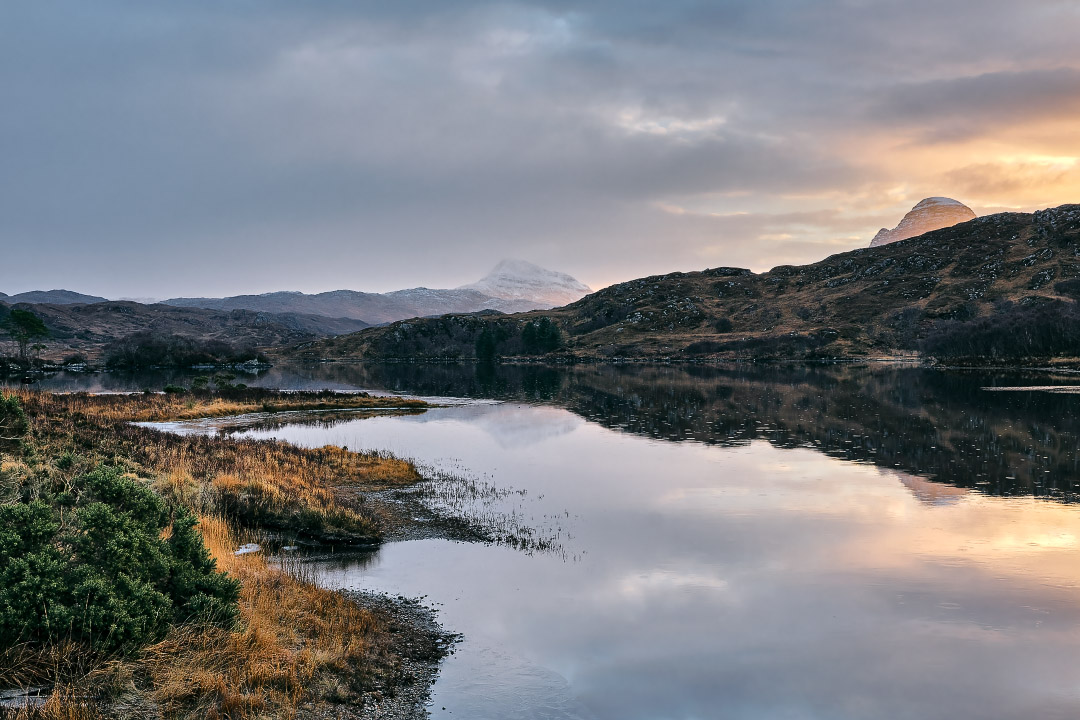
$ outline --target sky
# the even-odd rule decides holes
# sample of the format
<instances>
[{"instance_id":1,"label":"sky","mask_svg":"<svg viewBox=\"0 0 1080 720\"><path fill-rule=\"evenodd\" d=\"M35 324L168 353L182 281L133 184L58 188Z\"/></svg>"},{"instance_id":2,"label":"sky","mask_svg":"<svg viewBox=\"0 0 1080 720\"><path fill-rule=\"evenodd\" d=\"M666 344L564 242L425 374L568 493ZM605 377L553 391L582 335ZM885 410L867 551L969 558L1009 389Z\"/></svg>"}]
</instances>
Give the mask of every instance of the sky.
<instances>
[{"instance_id":1,"label":"sky","mask_svg":"<svg viewBox=\"0 0 1080 720\"><path fill-rule=\"evenodd\" d=\"M618 0L504 2L432 0L285 2L281 0L11 0L0 5L0 292L67 288L110 297L216 296L287 289L384 291L414 286L453 287L476 280L503 258L520 258L571 274L595 288L645 275L726 265L755 269L810 262L863 246L925 196L953 196L981 214L1080 203L1080 2L1059 0Z\"/></svg>"}]
</instances>

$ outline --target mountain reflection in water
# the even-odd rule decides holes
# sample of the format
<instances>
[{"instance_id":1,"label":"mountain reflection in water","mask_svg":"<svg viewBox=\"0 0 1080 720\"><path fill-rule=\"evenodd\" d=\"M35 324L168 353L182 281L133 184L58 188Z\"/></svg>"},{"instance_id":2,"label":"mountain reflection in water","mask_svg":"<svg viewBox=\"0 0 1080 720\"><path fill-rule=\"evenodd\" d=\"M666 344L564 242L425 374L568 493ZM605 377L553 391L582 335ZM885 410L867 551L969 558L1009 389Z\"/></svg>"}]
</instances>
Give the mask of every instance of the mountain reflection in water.
<instances>
[{"instance_id":1,"label":"mountain reflection in water","mask_svg":"<svg viewBox=\"0 0 1080 720\"><path fill-rule=\"evenodd\" d=\"M692 718L847 720L910 718L933 720L1080 717L1080 507L1075 505L1078 396L1036 392L984 392L981 386L1051 385L1047 377L938 372L894 367L771 368L360 366L328 366L311 369L273 369L264 383L379 388L432 396L498 397L508 402L439 408L408 416L330 417L229 430L253 437L391 451L436 467L464 469L501 486L529 490L519 509L529 519L561 518L572 562L553 554L525 555L510 548L430 539L389 543L370 555L317 562L313 568L324 585L428 598L447 627L466 638L445 662L434 689L433 717L637 720Z\"/></svg>"},{"instance_id":2,"label":"mountain reflection in water","mask_svg":"<svg viewBox=\"0 0 1080 720\"><path fill-rule=\"evenodd\" d=\"M1048 385L1046 374L940 371L910 367L821 366L743 367L606 365L559 367L528 365L495 366L397 364L389 365L326 365L282 371L284 383L374 388L427 396L491 398L553 404L606 427L663 440L739 446L760 438L778 447L811 447L830 456L892 468L940 482L995 495L1038 495L1072 502L1080 488L1080 462L1077 451L1080 421L1080 395L1039 392L986 392L982 387Z\"/></svg>"}]
</instances>

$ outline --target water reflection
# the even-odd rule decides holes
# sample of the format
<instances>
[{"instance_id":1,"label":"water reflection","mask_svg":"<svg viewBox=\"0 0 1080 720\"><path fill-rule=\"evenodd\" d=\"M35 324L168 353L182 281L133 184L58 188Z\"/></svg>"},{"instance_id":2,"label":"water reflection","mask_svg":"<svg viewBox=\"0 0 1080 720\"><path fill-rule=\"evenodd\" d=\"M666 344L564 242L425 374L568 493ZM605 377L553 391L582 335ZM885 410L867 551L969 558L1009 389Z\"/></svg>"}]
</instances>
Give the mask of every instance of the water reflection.
<instances>
[{"instance_id":1,"label":"water reflection","mask_svg":"<svg viewBox=\"0 0 1080 720\"><path fill-rule=\"evenodd\" d=\"M389 544L373 562L321 564L320 574L326 584L421 596L440 604L444 623L467 637L435 685L435 717L506 718L959 718L1076 717L1080 709L1080 587L1080 515L1073 506L1034 498L998 498L932 483L907 473L756 439L737 445L659 442L577 419L568 410L508 404L435 410L418 417L360 419L330 428L302 427L260 431L301 443L344 442L353 447L387 447L433 464L453 462L537 493L535 513L573 508L574 543L586 553L578 563L547 556L527 557L504 548L431 540ZM514 417L516 443L505 443L497 430L503 417ZM532 413L538 430L529 443L520 441Z\"/></svg>"},{"instance_id":2,"label":"water reflection","mask_svg":"<svg viewBox=\"0 0 1080 720\"><path fill-rule=\"evenodd\" d=\"M737 367L578 366L574 367L395 364L278 367L242 378L249 385L290 389L370 389L435 397L495 398L560 406L593 423L660 440L738 446L763 438L777 447L810 447L831 456L900 470L918 478L924 495L945 495L924 485L927 480L995 495L1038 495L1072 502L1080 488L1080 460L1076 451L1080 429L1080 395L1043 392L985 392L983 386L1047 386L1057 378L1033 373L944 372L908 367ZM99 375L59 374L39 382L38 387L61 390L130 391L189 382L194 373Z\"/></svg>"},{"instance_id":3,"label":"water reflection","mask_svg":"<svg viewBox=\"0 0 1080 720\"><path fill-rule=\"evenodd\" d=\"M390 450L437 467L469 470L502 486L529 489L526 511L533 518L560 517L575 562L544 554L529 557L506 548L429 539L391 544L362 559L329 558L315 565L325 584L429 597L448 627L467 636L436 684L433 716L481 718L1075 718L1080 709L1080 509L1071 504L1077 483L1076 396L1041 393L987 393L982 385L1049 385L1045 377L934 372L910 368L821 368L495 367L398 365L387 367L331 366L295 371L304 386L373 387L424 395L499 397L509 402L441 408L411 416L327 416L316 423L276 422L232 431L304 444Z\"/></svg>"},{"instance_id":4,"label":"water reflection","mask_svg":"<svg viewBox=\"0 0 1080 720\"><path fill-rule=\"evenodd\" d=\"M1039 392L985 392L983 386L1046 385L1055 378L1042 374L966 372L944 372L908 367L738 367L579 366L573 367L392 364L388 365L324 365L301 368L274 368L255 383L283 387L371 388L435 397L497 398L561 406L590 421L625 432L662 440L738 446L763 438L777 447L810 447L831 456L900 470L921 478L995 495L1037 495L1072 501L1080 487L1080 458L1076 452L1080 433L1080 396Z\"/></svg>"}]
</instances>

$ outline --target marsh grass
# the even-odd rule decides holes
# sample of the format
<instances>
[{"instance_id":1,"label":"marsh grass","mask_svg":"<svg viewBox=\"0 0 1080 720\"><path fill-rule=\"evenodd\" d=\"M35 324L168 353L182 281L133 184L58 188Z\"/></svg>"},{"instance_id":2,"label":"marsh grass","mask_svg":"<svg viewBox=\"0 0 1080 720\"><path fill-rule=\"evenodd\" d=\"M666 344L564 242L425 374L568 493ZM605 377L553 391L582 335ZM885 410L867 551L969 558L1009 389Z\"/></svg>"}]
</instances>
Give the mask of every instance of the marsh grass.
<instances>
[{"instance_id":1,"label":"marsh grass","mask_svg":"<svg viewBox=\"0 0 1080 720\"><path fill-rule=\"evenodd\" d=\"M209 415L214 417L263 408L268 404L291 410L332 405L337 401L350 406L389 400L351 395L255 393L242 402L219 398L186 399L171 395L53 395L20 390L19 396L31 422L34 448L38 456L69 459L38 470L61 484L72 468L87 467L99 461L113 463L154 482L160 493L202 515L222 514L241 525L293 532L327 542L372 541L381 536L387 516L365 505L363 492L405 486L422 480L413 464L381 453L359 453L332 446L309 449L274 441L236 439L226 436L176 435L134 425L132 421ZM412 412L419 401L408 401Z\"/></svg>"},{"instance_id":2,"label":"marsh grass","mask_svg":"<svg viewBox=\"0 0 1080 720\"><path fill-rule=\"evenodd\" d=\"M354 705L392 690L401 677L401 659L388 628L395 623L388 611L365 609L341 594L317 587L299 565L272 566L261 553L236 556L235 551L242 543L260 540L268 529L339 541L377 540L393 518L366 506L364 491L407 487L423 478L412 463L379 453L357 453L333 446L309 450L279 442L172 434L134 425L131 421L215 417L241 412L395 405L416 412L419 402L345 395L247 392L237 397L55 395L18 390L16 394L29 419L30 433L0 465L0 493L63 493L79 475L104 462L152 485L165 498L191 509L201 519L198 528L218 567L242 583L234 628L194 622L172 627L163 640L133 653L105 656L68 642L10 647L0 652L0 686L48 688L46 702L7 713L20 719L69 720L102 716L101 708L121 708L131 717L202 718L312 717L328 706Z\"/></svg>"},{"instance_id":3,"label":"marsh grass","mask_svg":"<svg viewBox=\"0 0 1080 720\"><path fill-rule=\"evenodd\" d=\"M513 548L529 554L539 553L559 555L565 559L570 558L563 541L570 538L562 526L562 516L544 516L539 524L524 508L523 502L527 497L528 491L496 486L491 482L457 472L442 471L432 467L425 467L422 472L427 481L410 490L422 502L441 516L454 519L465 526L468 531L488 542Z\"/></svg>"},{"instance_id":4,"label":"marsh grass","mask_svg":"<svg viewBox=\"0 0 1080 720\"><path fill-rule=\"evenodd\" d=\"M154 699L167 716L200 717L295 717L301 704L333 702L374 690L394 675L396 664L388 648L389 638L380 628L380 618L341 595L318 587L301 574L270 565L263 554L234 555L235 548L252 538L221 517L202 517L200 524L208 547L221 568L241 580L240 623L233 631L189 626L177 628L165 640L145 650L144 665L152 681Z\"/></svg>"},{"instance_id":5,"label":"marsh grass","mask_svg":"<svg viewBox=\"0 0 1080 720\"><path fill-rule=\"evenodd\" d=\"M78 720L101 717L101 697L124 701L130 711L140 709L169 718L296 718L333 705L362 703L366 693L387 694L401 674L386 616L359 606L345 596L316 586L299 565L282 567L271 564L261 552L236 556L236 548L259 537L219 516L201 516L199 527L217 566L241 581L238 621L232 630L194 622L173 628L162 641L144 648L138 657L106 659L81 672L56 674L49 665L80 654L80 649L60 644L45 651L24 647L8 649L2 659L24 663L21 686L32 686L51 676L54 686L43 704L12 711L6 716L23 720Z\"/></svg>"},{"instance_id":6,"label":"marsh grass","mask_svg":"<svg viewBox=\"0 0 1080 720\"><path fill-rule=\"evenodd\" d=\"M95 395L83 393L51 396L64 404L69 411L83 413L101 420L132 422L139 421L149 422L219 417L257 412L270 412L312 410L375 409L422 409L429 406L422 400L392 396L372 396L366 393L294 393L251 388L243 390L232 390L222 394L204 393L163 394L147 393L120 395ZM21 395L35 394L22 391Z\"/></svg>"}]
</instances>

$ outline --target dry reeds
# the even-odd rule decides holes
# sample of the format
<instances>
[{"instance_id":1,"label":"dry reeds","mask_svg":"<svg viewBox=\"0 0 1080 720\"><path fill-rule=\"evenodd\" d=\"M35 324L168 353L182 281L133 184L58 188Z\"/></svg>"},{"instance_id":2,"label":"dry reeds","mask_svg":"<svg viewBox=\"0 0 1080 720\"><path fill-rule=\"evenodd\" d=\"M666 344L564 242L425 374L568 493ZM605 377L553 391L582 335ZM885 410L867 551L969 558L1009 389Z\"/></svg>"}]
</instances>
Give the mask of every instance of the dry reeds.
<instances>
[{"instance_id":1,"label":"dry reeds","mask_svg":"<svg viewBox=\"0 0 1080 720\"><path fill-rule=\"evenodd\" d=\"M261 554L236 556L233 552L245 538L223 518L202 518L200 527L219 566L242 581L239 629L232 631L191 626L175 629L165 640L145 650L144 663L153 682L153 696L166 715L243 718L268 714L274 717L293 717L300 702L335 701L344 687L353 698L374 687L379 676L387 673L392 663L375 617L343 596L317 587L300 577L270 565Z\"/></svg>"},{"instance_id":2,"label":"dry reeds","mask_svg":"<svg viewBox=\"0 0 1080 720\"><path fill-rule=\"evenodd\" d=\"M392 406L415 408L421 404L397 399L257 392L226 399L152 395L120 396L56 395L17 390L31 425L23 459L4 461L3 473L61 491L79 474L105 461L152 482L160 493L193 510L200 518L199 529L219 568L241 581L238 624L231 629L196 623L172 628L163 641L143 649L136 658L97 657L80 647L10 647L0 655L0 685L53 687L45 703L17 710L18 719L73 720L100 716L100 709L119 697L169 718L229 718L296 717L304 709L335 702L357 703L369 691L390 685L400 671L385 613L363 609L341 594L319 588L296 571L273 566L260 554L235 556L238 545L257 538L258 527L348 539L379 537L385 519L365 506L362 492L416 483L422 476L411 463L384 455L357 453L335 447L304 449L281 442L170 434L131 424L132 420L165 420L277 409Z\"/></svg>"},{"instance_id":3,"label":"dry reeds","mask_svg":"<svg viewBox=\"0 0 1080 720\"><path fill-rule=\"evenodd\" d=\"M58 676L47 666L78 654L78 647L12 648L4 653L1 661L19 663L14 673L5 674L5 684L26 687L38 684L43 676L55 677L55 685L42 704L28 704L10 714L18 720L82 720L101 716L100 696L128 695L133 704L154 709L166 718L295 718L301 706L362 702L363 694L387 685L400 665L391 647L392 638L384 628L387 619L366 610L340 594L317 587L299 573L273 566L262 554L235 555L236 547L255 538L222 517L201 517L199 527L218 567L241 581L238 622L234 630L199 623L174 627L162 641L143 649L139 657L107 661L82 674Z\"/></svg>"},{"instance_id":4,"label":"dry reeds","mask_svg":"<svg viewBox=\"0 0 1080 720\"><path fill-rule=\"evenodd\" d=\"M241 391L230 391L227 396L204 394L157 394L153 393L96 395L81 393L66 395L48 395L69 412L80 413L107 421L143 421L147 422L218 417L256 412L346 409L418 409L427 407L426 402L416 399L387 396L371 396L365 393L290 393L252 388ZM42 394L18 388L16 392L23 399Z\"/></svg>"},{"instance_id":5,"label":"dry reeds","mask_svg":"<svg viewBox=\"0 0 1080 720\"><path fill-rule=\"evenodd\" d=\"M358 453L331 446L312 450L283 443L196 435L180 436L130 424L140 418L168 419L262 409L269 400L287 409L317 406L356 405L403 400L347 395L256 393L243 402L211 397L186 408L184 398L167 395L102 396L45 394L22 390L18 392L30 419L36 446L49 456L75 455L126 466L133 472L154 478L160 492L201 514L224 514L243 524L294 532L324 539L374 539L382 533L383 516L365 506L360 492L417 483L422 477L410 462L377 453Z\"/></svg>"}]
</instances>

